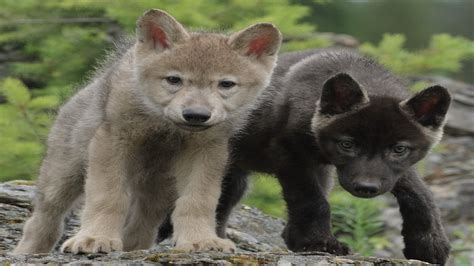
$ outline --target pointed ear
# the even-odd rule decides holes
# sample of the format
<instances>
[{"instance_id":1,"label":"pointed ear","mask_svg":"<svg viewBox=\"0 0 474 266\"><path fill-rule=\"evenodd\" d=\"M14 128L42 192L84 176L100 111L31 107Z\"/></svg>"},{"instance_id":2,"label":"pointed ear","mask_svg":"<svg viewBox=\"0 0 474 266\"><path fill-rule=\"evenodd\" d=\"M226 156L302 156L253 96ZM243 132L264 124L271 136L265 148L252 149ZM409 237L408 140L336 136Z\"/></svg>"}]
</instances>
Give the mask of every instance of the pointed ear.
<instances>
[{"instance_id":1,"label":"pointed ear","mask_svg":"<svg viewBox=\"0 0 474 266\"><path fill-rule=\"evenodd\" d=\"M174 19L174 18L164 11L156 9L152 9L145 12L137 21L136 33L140 48L144 49L153 50L160 52L171 47L175 44L188 38L188 34L182 25Z\"/></svg>"},{"instance_id":2,"label":"pointed ear","mask_svg":"<svg viewBox=\"0 0 474 266\"><path fill-rule=\"evenodd\" d=\"M349 75L345 73L339 73L326 81L323 86L322 93L319 102L319 113L327 115L334 115L353 110L362 104L369 102L369 100L365 92L355 80Z\"/></svg>"},{"instance_id":3,"label":"pointed ear","mask_svg":"<svg viewBox=\"0 0 474 266\"><path fill-rule=\"evenodd\" d=\"M438 128L442 126L452 98L446 88L437 85L428 88L418 93L411 98L400 103L402 110L423 126L428 127Z\"/></svg>"},{"instance_id":4,"label":"pointed ear","mask_svg":"<svg viewBox=\"0 0 474 266\"><path fill-rule=\"evenodd\" d=\"M281 44L282 38L280 31L272 24L268 23L259 23L249 27L230 36L229 40L229 44L233 49L246 56L254 57L258 59L268 56L275 56L278 52Z\"/></svg>"}]
</instances>

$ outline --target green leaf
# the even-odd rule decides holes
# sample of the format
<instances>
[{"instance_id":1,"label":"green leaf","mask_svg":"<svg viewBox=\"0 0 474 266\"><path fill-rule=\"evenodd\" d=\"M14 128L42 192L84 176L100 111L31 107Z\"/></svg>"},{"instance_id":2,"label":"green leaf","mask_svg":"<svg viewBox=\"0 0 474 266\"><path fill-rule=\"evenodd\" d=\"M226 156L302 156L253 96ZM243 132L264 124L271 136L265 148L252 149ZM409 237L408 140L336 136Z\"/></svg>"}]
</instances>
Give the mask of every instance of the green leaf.
<instances>
[{"instance_id":1,"label":"green leaf","mask_svg":"<svg viewBox=\"0 0 474 266\"><path fill-rule=\"evenodd\" d=\"M45 109L51 109L56 108L59 104L59 100L56 96L52 95L48 96L45 96L37 97L31 100L31 102L29 104L29 108L38 110Z\"/></svg>"},{"instance_id":2,"label":"green leaf","mask_svg":"<svg viewBox=\"0 0 474 266\"><path fill-rule=\"evenodd\" d=\"M20 80L12 78L5 78L1 84L0 88L0 92L4 95L6 96L8 102L18 107L21 107L26 106L28 102L29 102L31 97L30 93L27 88Z\"/></svg>"}]
</instances>

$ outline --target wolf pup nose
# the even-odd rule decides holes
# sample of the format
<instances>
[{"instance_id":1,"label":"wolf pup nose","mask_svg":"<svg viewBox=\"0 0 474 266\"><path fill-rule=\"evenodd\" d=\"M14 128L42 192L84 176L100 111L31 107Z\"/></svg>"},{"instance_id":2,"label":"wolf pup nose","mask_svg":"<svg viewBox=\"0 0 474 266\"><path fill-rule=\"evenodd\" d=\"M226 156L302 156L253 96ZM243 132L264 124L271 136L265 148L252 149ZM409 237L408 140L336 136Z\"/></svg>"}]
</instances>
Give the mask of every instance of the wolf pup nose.
<instances>
[{"instance_id":1,"label":"wolf pup nose","mask_svg":"<svg viewBox=\"0 0 474 266\"><path fill-rule=\"evenodd\" d=\"M37 183L38 195L32 217L25 224L23 237L13 253L47 253L54 247L62 232L64 216L77 198L85 192L85 203L81 218L81 228L77 234L64 242L61 248L63 252L82 253L106 252L125 250L147 249L153 244L157 227L173 207L172 220L175 230L173 241L177 250L190 251L217 250L231 252L236 248L232 241L218 237L215 231L215 215L223 176L228 157L228 143L233 131L247 119L247 115L257 96L269 83L281 42L281 34L273 25L266 23L256 24L229 36L215 33L190 33L169 14L160 10L150 10L137 20L136 41L118 53L90 84L81 90L61 108L48 140L48 150L40 171ZM198 135L189 132L202 131Z\"/></svg>"},{"instance_id":2,"label":"wolf pup nose","mask_svg":"<svg viewBox=\"0 0 474 266\"><path fill-rule=\"evenodd\" d=\"M376 180L372 181L369 181L362 180L358 181L353 181L354 194L357 196L366 198L373 197L379 194L379 192L381 188L381 183Z\"/></svg>"},{"instance_id":3,"label":"wolf pup nose","mask_svg":"<svg viewBox=\"0 0 474 266\"><path fill-rule=\"evenodd\" d=\"M189 108L183 110L182 113L183 118L184 118L189 126L201 127L205 126L204 123L209 120L211 116L211 112L208 109L204 108L195 108L193 109Z\"/></svg>"}]
</instances>

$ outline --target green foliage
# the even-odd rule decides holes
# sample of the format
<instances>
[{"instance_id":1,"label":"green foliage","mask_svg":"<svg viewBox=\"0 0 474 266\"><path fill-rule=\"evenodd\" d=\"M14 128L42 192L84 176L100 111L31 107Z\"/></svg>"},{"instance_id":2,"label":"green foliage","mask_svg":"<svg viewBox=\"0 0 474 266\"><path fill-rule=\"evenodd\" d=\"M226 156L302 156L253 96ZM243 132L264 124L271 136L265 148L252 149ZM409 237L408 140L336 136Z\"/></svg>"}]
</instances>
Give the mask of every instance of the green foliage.
<instances>
[{"instance_id":1,"label":"green foliage","mask_svg":"<svg viewBox=\"0 0 474 266\"><path fill-rule=\"evenodd\" d=\"M45 83L51 86L67 86L72 82L76 83L82 81L87 72L91 70L97 59L103 57L104 52L102 50L105 46L106 34L96 29L91 29L69 26L61 29L60 35L53 35L47 36L37 43L28 43L26 47L29 53L39 57L39 61L27 62L20 62L12 64L12 74L24 79L30 79L34 78L36 82Z\"/></svg>"},{"instance_id":2,"label":"green foliage","mask_svg":"<svg viewBox=\"0 0 474 266\"><path fill-rule=\"evenodd\" d=\"M327 47L332 45L331 41L326 38L318 37L311 37L313 38L309 38L300 40L294 40L290 42L285 43L282 47L282 52L298 51L300 50L311 49L322 48Z\"/></svg>"},{"instance_id":3,"label":"green foliage","mask_svg":"<svg viewBox=\"0 0 474 266\"><path fill-rule=\"evenodd\" d=\"M129 31L134 30L136 18L146 10L152 8L159 8L165 10L171 14L180 22L189 27L194 27L218 30L227 29L236 30L254 23L263 21L276 23L282 31L289 36L298 36L311 33L316 29L312 24L299 23L302 17L309 14L309 7L293 3L288 0L265 0L259 1L237 0L226 0L222 1L214 0L210 1L206 0L184 0L180 1L164 0L115 1L111 0L93 1L95 0L66 0L59 2L52 0L45 1L51 7L64 10L72 10L80 8L86 8L105 14L105 16L117 22L122 26Z\"/></svg>"},{"instance_id":4,"label":"green foliage","mask_svg":"<svg viewBox=\"0 0 474 266\"><path fill-rule=\"evenodd\" d=\"M0 83L0 95L6 98L7 104L0 104L0 145L3 149L0 149L0 180L21 179L29 179L35 176L39 164L40 158L44 150L43 141L51 124L52 119L46 111L56 108L60 102L56 96L45 96L33 97L23 83L17 79L7 78Z\"/></svg>"},{"instance_id":5,"label":"green foliage","mask_svg":"<svg viewBox=\"0 0 474 266\"><path fill-rule=\"evenodd\" d=\"M10 103L16 106L23 106L27 104L30 100L31 97L29 92L27 88L21 82L21 81L13 79L5 79L3 82L1 91Z\"/></svg>"},{"instance_id":6,"label":"green foliage","mask_svg":"<svg viewBox=\"0 0 474 266\"><path fill-rule=\"evenodd\" d=\"M173 1L165 0L158 1L150 0L119 2L111 0L107 1L96 1L90 0L84 1L105 9L106 14L130 30L134 27L137 15L152 7L158 7L171 13L177 20L190 27L201 27L218 30L225 29L237 30L255 23L264 21L275 23L286 36L298 36L311 33L315 30L313 25L298 22L302 17L309 14L309 7L291 3L287 0L265 0L259 1L237 0L216 1L200 0ZM70 1L74 3L78 1Z\"/></svg>"},{"instance_id":7,"label":"green foliage","mask_svg":"<svg viewBox=\"0 0 474 266\"><path fill-rule=\"evenodd\" d=\"M96 16L102 13L85 6L62 7L59 1L48 0L39 2L34 0L17 1L7 0L0 0L2 8L0 14L1 24L0 47L21 51L22 57L9 65L10 75L26 81L34 88L44 88L50 86L68 86L82 81L86 73L90 71L97 60L103 53L103 49L107 46L108 38L103 25L91 24L85 24L77 25L63 20L67 18Z\"/></svg>"},{"instance_id":8,"label":"green foliage","mask_svg":"<svg viewBox=\"0 0 474 266\"><path fill-rule=\"evenodd\" d=\"M379 200L355 198L348 193L339 188L332 192L330 196L330 201L332 213L332 218L333 232L338 238L342 242L346 243L351 249L365 256L373 255L374 251L378 249L383 249L391 244L380 234L383 230L383 224L381 220L381 210L384 206Z\"/></svg>"},{"instance_id":9,"label":"green foliage","mask_svg":"<svg viewBox=\"0 0 474 266\"><path fill-rule=\"evenodd\" d=\"M262 210L266 213L273 216L282 218L286 217L286 213L285 204L282 198L281 193L281 187L276 178L265 174L255 173L251 178L250 194L245 198L243 203L252 206L256 207Z\"/></svg>"},{"instance_id":10,"label":"green foliage","mask_svg":"<svg viewBox=\"0 0 474 266\"><path fill-rule=\"evenodd\" d=\"M134 28L137 16L151 7L158 7L171 13L179 21L188 27L193 28L204 28L214 30L239 30L252 24L264 21L273 23L277 25L287 39L299 38L313 34L316 29L315 25L300 22L303 17L309 15L309 7L293 3L288 0L267 0L259 1L237 0L218 1L196 0L176 1L162 0L158 1L154 0L129 1L125 2L121 1L106 0L100 1L84 0L79 2L81 4L87 4L103 10L110 18L116 21L128 31L131 32ZM294 45L305 49L319 47L325 47L330 45L329 41L325 39L317 38L316 39L292 41L285 43L284 48L285 51L295 50ZM74 6L79 3L76 1L66 1L68 6ZM290 46L290 48L285 48L285 46Z\"/></svg>"},{"instance_id":11,"label":"green foliage","mask_svg":"<svg viewBox=\"0 0 474 266\"><path fill-rule=\"evenodd\" d=\"M412 93L416 93L421 91L431 86L432 84L429 83L424 81L420 81L413 84L409 87L409 89Z\"/></svg>"},{"instance_id":12,"label":"green foliage","mask_svg":"<svg viewBox=\"0 0 474 266\"><path fill-rule=\"evenodd\" d=\"M462 66L464 60L474 59L474 42L462 37L454 37L447 34L443 34L433 35L429 45L426 49L414 52L409 52L403 48L406 40L404 35L400 34L384 34L380 43L376 46L369 43L365 43L359 48L362 52L377 59L378 61L397 73L405 75L430 74L437 73L442 74L458 72Z\"/></svg>"}]
</instances>

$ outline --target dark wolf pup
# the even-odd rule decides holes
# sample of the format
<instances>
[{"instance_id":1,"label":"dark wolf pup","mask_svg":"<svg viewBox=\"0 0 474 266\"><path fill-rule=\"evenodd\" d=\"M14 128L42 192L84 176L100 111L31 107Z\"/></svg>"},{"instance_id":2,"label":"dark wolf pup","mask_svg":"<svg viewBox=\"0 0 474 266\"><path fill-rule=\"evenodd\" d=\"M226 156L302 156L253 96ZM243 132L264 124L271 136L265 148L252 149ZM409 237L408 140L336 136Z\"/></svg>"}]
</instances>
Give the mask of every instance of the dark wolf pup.
<instances>
[{"instance_id":1,"label":"dark wolf pup","mask_svg":"<svg viewBox=\"0 0 474 266\"><path fill-rule=\"evenodd\" d=\"M228 155L228 144L231 133L242 121L258 94L268 85L281 41L281 34L273 25L264 23L254 25L230 36L211 33L189 33L171 16L161 10L149 10L137 21L137 41L71 99L60 111L49 137L47 154L43 162L37 184L38 192L34 213L25 225L23 237L14 251L15 254L49 252L61 234L64 216L75 200L85 191L85 204L81 219L81 230L62 245L61 250L74 253L109 252L115 250L148 249L154 241L156 229L173 207L172 217L176 232L173 240L179 250L191 251L212 250L232 251L236 248L230 240L219 238L215 231L215 214Z\"/></svg>"},{"instance_id":2,"label":"dark wolf pup","mask_svg":"<svg viewBox=\"0 0 474 266\"><path fill-rule=\"evenodd\" d=\"M417 174L414 166L441 138L446 114L450 103L450 96L445 88L438 86L430 87L413 96L409 94L403 82L379 65L370 60L348 51L309 51L281 55L270 86L264 92L240 134L231 140L232 156L225 178L217 212L217 234L224 238L227 220L232 208L241 198L245 190L250 170L275 174L282 186L284 198L288 208L288 223L282 235L289 249L296 251L325 251L336 254L348 254L348 248L337 240L331 233L330 212L327 196L332 186L331 169L335 166L341 186L355 196L367 198L390 192L397 198L403 219L404 254L408 258L442 264L446 262L450 250L448 241L441 224L440 216L430 193ZM165 225L161 231L161 239L167 234Z\"/></svg>"}]
</instances>

